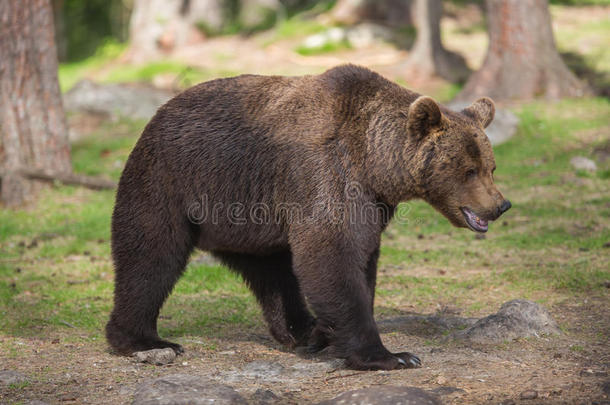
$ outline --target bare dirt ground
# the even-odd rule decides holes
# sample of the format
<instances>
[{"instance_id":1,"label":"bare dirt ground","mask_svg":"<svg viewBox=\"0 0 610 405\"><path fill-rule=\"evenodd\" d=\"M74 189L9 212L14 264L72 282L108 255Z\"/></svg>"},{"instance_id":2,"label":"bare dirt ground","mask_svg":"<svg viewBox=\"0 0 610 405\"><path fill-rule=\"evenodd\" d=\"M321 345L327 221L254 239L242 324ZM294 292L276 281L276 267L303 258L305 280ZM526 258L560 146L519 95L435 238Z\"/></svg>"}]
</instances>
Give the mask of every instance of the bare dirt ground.
<instances>
[{"instance_id":1,"label":"bare dirt ground","mask_svg":"<svg viewBox=\"0 0 610 405\"><path fill-rule=\"evenodd\" d=\"M401 316L380 320L383 341L391 351L409 350L422 356L424 366L420 369L368 372L342 369L340 363L318 359L304 359L284 350L273 342L262 326L251 330L222 330L223 339L208 339L204 337L183 337L177 340L185 346L187 352L170 365L155 366L138 363L133 359L111 355L104 342L90 343L70 343L70 335L15 339L0 337L0 344L13 346L20 353L11 358L4 358L2 368L16 370L28 376L31 383L23 390L0 388L0 403L14 403L41 400L51 403L129 403L138 383L157 376L179 373L205 376L230 385L248 399L259 389L272 391L278 398L275 403L312 403L331 398L344 391L378 385L403 385L416 386L438 394L446 404L487 404L491 403L544 404L609 404L610 386L607 371L610 360L608 345L610 311L607 297L591 297L585 300L574 300L551 308L551 312L560 324L570 326L561 336L526 339L495 345L467 345L453 342L441 343L443 334L428 325ZM519 399L526 391L536 391L536 399Z\"/></svg>"}]
</instances>

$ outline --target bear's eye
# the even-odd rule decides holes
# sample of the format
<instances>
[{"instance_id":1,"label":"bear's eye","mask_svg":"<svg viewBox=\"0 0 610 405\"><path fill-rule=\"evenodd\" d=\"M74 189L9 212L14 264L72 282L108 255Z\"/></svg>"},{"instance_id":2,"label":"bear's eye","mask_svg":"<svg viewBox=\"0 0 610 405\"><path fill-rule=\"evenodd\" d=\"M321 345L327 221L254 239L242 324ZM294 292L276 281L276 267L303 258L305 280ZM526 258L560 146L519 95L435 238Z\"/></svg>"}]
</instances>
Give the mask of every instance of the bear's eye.
<instances>
[{"instance_id":1,"label":"bear's eye","mask_svg":"<svg viewBox=\"0 0 610 405\"><path fill-rule=\"evenodd\" d=\"M477 170L473 168L472 168L466 171L466 177L467 179L471 179L477 176Z\"/></svg>"}]
</instances>

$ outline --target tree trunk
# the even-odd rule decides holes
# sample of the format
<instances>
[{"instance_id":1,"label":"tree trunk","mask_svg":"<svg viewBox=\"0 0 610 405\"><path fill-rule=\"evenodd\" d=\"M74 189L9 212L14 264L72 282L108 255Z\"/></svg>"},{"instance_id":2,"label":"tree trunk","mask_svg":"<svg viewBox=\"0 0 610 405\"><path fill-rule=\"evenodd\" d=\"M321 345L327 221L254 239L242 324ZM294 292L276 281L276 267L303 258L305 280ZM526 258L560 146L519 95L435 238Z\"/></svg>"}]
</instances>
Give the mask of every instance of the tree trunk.
<instances>
[{"instance_id":1,"label":"tree trunk","mask_svg":"<svg viewBox=\"0 0 610 405\"><path fill-rule=\"evenodd\" d=\"M338 23L351 25L366 21L371 21L383 23L391 26L402 27L412 24L411 9L411 0L338 0L332 11L332 17L334 21Z\"/></svg>"},{"instance_id":2,"label":"tree trunk","mask_svg":"<svg viewBox=\"0 0 610 405\"><path fill-rule=\"evenodd\" d=\"M221 27L223 19L223 12L220 0L134 0L129 29L130 43L129 55L134 63L156 58L163 53L168 53L183 45L203 40L203 32L197 29L196 24L200 24L210 29L216 29Z\"/></svg>"},{"instance_id":3,"label":"tree trunk","mask_svg":"<svg viewBox=\"0 0 610 405\"><path fill-rule=\"evenodd\" d=\"M135 0L130 21L130 50L128 54L132 61L139 62L157 58L162 55L170 53L183 46L196 43L204 40L206 36L221 34L230 24L235 23L245 30L252 29L264 24L269 17L278 13L282 7L280 0L243 0L239 1L229 0Z\"/></svg>"},{"instance_id":4,"label":"tree trunk","mask_svg":"<svg viewBox=\"0 0 610 405\"><path fill-rule=\"evenodd\" d=\"M67 173L71 172L70 150L68 135L57 76L57 53L54 40L54 30L50 0L5 0L0 2L0 96L0 138L2 142L0 146L0 201L7 205L15 206L30 198L38 187L37 183L24 177L20 172L22 168L42 170L51 173Z\"/></svg>"},{"instance_id":5,"label":"tree trunk","mask_svg":"<svg viewBox=\"0 0 610 405\"><path fill-rule=\"evenodd\" d=\"M547 0L486 0L489 38L489 46L486 58L481 68L471 76L464 88L457 98L463 100L471 100L483 96L489 96L496 100L527 99L542 95L550 99L554 99L566 96L580 96L589 91L567 67L560 57L555 46Z\"/></svg>"},{"instance_id":6,"label":"tree trunk","mask_svg":"<svg viewBox=\"0 0 610 405\"><path fill-rule=\"evenodd\" d=\"M417 30L416 40L405 66L407 78L425 78L436 75L453 82L464 82L468 77L471 71L467 66L464 58L459 54L449 51L443 47L441 39L440 22L442 15L442 5L441 0L415 0L414 5L414 19Z\"/></svg>"}]
</instances>

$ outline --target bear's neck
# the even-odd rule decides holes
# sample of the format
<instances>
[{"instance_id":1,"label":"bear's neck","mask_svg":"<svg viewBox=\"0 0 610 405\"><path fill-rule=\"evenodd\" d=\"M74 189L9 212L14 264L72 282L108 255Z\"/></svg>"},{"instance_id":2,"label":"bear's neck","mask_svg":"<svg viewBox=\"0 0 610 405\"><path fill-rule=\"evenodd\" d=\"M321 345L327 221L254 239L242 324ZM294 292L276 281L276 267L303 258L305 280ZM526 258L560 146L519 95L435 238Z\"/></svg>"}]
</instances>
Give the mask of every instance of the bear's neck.
<instances>
[{"instance_id":1,"label":"bear's neck","mask_svg":"<svg viewBox=\"0 0 610 405\"><path fill-rule=\"evenodd\" d=\"M367 141L366 175L370 182L369 185L383 202L392 206L398 205L398 203L418 197L417 186L414 179L410 174L409 167L415 154L415 146L408 139L406 127L406 117L398 111L384 111L372 116L366 133Z\"/></svg>"}]
</instances>

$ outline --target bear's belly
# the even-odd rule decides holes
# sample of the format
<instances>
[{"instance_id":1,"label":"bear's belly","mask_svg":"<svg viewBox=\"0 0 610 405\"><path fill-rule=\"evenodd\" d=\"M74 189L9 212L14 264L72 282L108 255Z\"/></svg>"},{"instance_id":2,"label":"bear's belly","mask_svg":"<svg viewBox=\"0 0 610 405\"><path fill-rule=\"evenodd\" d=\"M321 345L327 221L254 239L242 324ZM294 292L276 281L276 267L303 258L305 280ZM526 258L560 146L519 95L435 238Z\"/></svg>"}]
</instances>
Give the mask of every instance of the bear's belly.
<instances>
[{"instance_id":1,"label":"bear's belly","mask_svg":"<svg viewBox=\"0 0 610 405\"><path fill-rule=\"evenodd\" d=\"M265 255L288 249L288 239L284 232L279 225L263 224L225 225L212 225L206 224L201 227L201 231L196 246L200 249L207 251L220 251L250 254Z\"/></svg>"}]
</instances>

